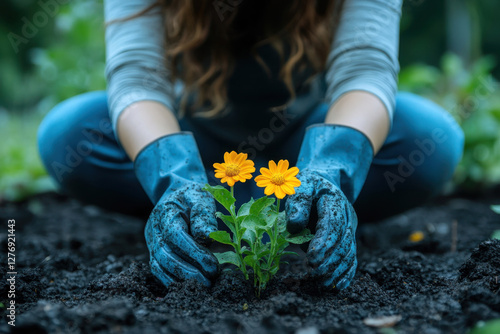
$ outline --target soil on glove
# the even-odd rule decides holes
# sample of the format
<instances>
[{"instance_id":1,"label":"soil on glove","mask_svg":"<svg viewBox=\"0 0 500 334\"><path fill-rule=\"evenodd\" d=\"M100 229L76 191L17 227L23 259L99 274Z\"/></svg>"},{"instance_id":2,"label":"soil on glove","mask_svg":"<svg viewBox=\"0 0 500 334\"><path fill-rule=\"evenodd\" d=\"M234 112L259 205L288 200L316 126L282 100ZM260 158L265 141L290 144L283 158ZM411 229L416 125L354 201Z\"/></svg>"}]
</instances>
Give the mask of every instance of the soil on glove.
<instances>
[{"instance_id":1,"label":"soil on glove","mask_svg":"<svg viewBox=\"0 0 500 334\"><path fill-rule=\"evenodd\" d=\"M321 291L308 278L307 257L289 258L260 300L255 298L252 287L242 279L240 274L224 272L209 290L194 282L179 283L166 288L150 273L143 231L145 218L136 218L106 211L54 194L47 194L17 204L7 203L0 204L0 216L3 228L0 232L1 262L0 300L3 304L0 332L29 333L308 333L462 333L481 320L500 318L500 240L489 239L494 230L500 229L500 216L490 211L489 204L500 203L500 198L485 200L447 199L436 205L419 208L380 223L360 224L358 231L358 272L350 287L342 291ZM15 219L16 257L15 303L17 316L14 328L6 324L9 284L3 277L7 276L7 219ZM423 232L423 240L414 242L409 240L411 233Z\"/></svg>"}]
</instances>

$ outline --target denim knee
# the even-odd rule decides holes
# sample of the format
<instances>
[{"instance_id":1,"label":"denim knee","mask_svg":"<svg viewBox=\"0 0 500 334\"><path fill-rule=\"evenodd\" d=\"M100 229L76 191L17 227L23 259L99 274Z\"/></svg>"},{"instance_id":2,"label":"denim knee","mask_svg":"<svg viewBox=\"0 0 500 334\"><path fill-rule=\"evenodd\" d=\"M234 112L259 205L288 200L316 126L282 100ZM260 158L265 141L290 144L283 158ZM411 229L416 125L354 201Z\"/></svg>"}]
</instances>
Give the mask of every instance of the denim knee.
<instances>
[{"instance_id":1,"label":"denim knee","mask_svg":"<svg viewBox=\"0 0 500 334\"><path fill-rule=\"evenodd\" d=\"M151 210L151 203L135 176L133 163L116 140L108 114L107 97L106 92L92 92L77 96L63 102L54 108L46 117L40 126L38 133L38 140L40 155L45 166L50 175L57 181L64 192L81 200L90 203L115 211L127 213L138 213L142 214Z\"/></svg>"},{"instance_id":2,"label":"denim knee","mask_svg":"<svg viewBox=\"0 0 500 334\"><path fill-rule=\"evenodd\" d=\"M71 179L76 169L89 157L96 145L103 141L105 135L112 135L112 129L108 119L107 110L107 100L106 93L102 91L79 95L64 101L53 108L42 121L38 129L38 146L41 159L49 174L64 188L65 182ZM92 123L98 123L97 127Z\"/></svg>"}]
</instances>

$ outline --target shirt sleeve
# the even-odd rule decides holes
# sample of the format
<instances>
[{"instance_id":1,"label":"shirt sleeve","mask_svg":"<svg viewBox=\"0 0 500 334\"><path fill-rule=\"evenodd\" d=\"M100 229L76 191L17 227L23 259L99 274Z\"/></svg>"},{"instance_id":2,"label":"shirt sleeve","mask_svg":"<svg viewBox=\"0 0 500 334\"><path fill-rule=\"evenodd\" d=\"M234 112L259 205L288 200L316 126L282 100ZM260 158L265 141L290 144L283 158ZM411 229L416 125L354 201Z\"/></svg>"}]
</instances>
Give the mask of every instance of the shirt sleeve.
<instances>
[{"instance_id":1,"label":"shirt sleeve","mask_svg":"<svg viewBox=\"0 0 500 334\"><path fill-rule=\"evenodd\" d=\"M399 27L401 14L402 0L345 0L335 38L327 63L326 80L327 85L326 100L331 105L340 97L347 92L357 90L365 91L373 94L379 98L385 106L392 121L395 105L395 97L397 90L397 81L399 70L398 54L399 48Z\"/></svg>"},{"instance_id":2,"label":"shirt sleeve","mask_svg":"<svg viewBox=\"0 0 500 334\"><path fill-rule=\"evenodd\" d=\"M113 127L116 134L116 123L121 112L130 105L136 102L147 100L160 102L173 112L173 89L172 84L169 80L170 72L165 66L164 43L164 30L163 19L159 8L155 8L143 15L127 20L115 22L112 21L130 17L151 5L155 0L104 0L105 20L107 24L105 37L106 41L106 73L109 111Z\"/></svg>"}]
</instances>

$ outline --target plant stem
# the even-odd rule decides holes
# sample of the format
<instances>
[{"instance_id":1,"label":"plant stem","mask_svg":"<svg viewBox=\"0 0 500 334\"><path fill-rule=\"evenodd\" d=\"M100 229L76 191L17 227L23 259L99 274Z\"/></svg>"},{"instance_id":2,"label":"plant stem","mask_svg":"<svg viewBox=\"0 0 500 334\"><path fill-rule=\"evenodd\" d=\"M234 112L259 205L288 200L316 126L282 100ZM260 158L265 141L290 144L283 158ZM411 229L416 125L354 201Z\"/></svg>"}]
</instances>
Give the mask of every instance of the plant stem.
<instances>
[{"instance_id":1,"label":"plant stem","mask_svg":"<svg viewBox=\"0 0 500 334\"><path fill-rule=\"evenodd\" d=\"M275 220L273 225L268 233L270 238L271 246L267 264L267 270L271 270L274 261L276 257L276 254L278 250L276 249L277 245L278 226L279 214L280 204L280 200L278 197L277 202L277 206L276 211L278 215L277 214L276 220Z\"/></svg>"},{"instance_id":2,"label":"plant stem","mask_svg":"<svg viewBox=\"0 0 500 334\"><path fill-rule=\"evenodd\" d=\"M238 223L235 211L233 205L233 210L229 211L233 219L235 227L236 234L235 236L236 252L238 256L239 257L241 270L247 280L249 279L245 264L243 260L243 256L241 250L241 242L240 227ZM234 199L234 186L230 186L231 195Z\"/></svg>"}]
</instances>

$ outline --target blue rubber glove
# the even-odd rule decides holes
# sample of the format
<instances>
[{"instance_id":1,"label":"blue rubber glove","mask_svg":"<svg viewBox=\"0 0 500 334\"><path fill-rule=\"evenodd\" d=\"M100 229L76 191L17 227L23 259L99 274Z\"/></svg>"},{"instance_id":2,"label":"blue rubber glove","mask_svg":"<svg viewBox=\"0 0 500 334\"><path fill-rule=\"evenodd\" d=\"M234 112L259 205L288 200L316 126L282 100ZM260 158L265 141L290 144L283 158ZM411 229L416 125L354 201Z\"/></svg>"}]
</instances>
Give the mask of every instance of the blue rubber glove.
<instances>
[{"instance_id":1,"label":"blue rubber glove","mask_svg":"<svg viewBox=\"0 0 500 334\"><path fill-rule=\"evenodd\" d=\"M136 175L152 202L156 204L149 218L145 228L145 235L147 246L150 252L150 262L152 273L167 286L174 281L190 279L195 279L210 287L212 279L218 274L218 261L212 253L200 244L209 242L209 233L217 230L217 223L215 217L216 208L214 200L208 192L201 190L207 182L205 171L195 140L191 133L182 132L163 137L146 146L138 155L135 161L135 169Z\"/></svg>"},{"instance_id":2,"label":"blue rubber glove","mask_svg":"<svg viewBox=\"0 0 500 334\"><path fill-rule=\"evenodd\" d=\"M364 183L373 158L373 149L369 140L365 135L355 129L343 126L324 124L319 124L308 127L302 144L298 159L297 166L300 170L298 177L302 183L296 190L296 194L289 197L286 202L287 228L290 233L297 233L308 226L315 232L315 237L309 244L307 255L309 263L312 268L312 277L316 279L325 287L343 289L348 287L355 274L357 265L355 232L357 227L357 217L352 205L361 190ZM317 221L310 221L311 211L317 212Z\"/></svg>"}]
</instances>

